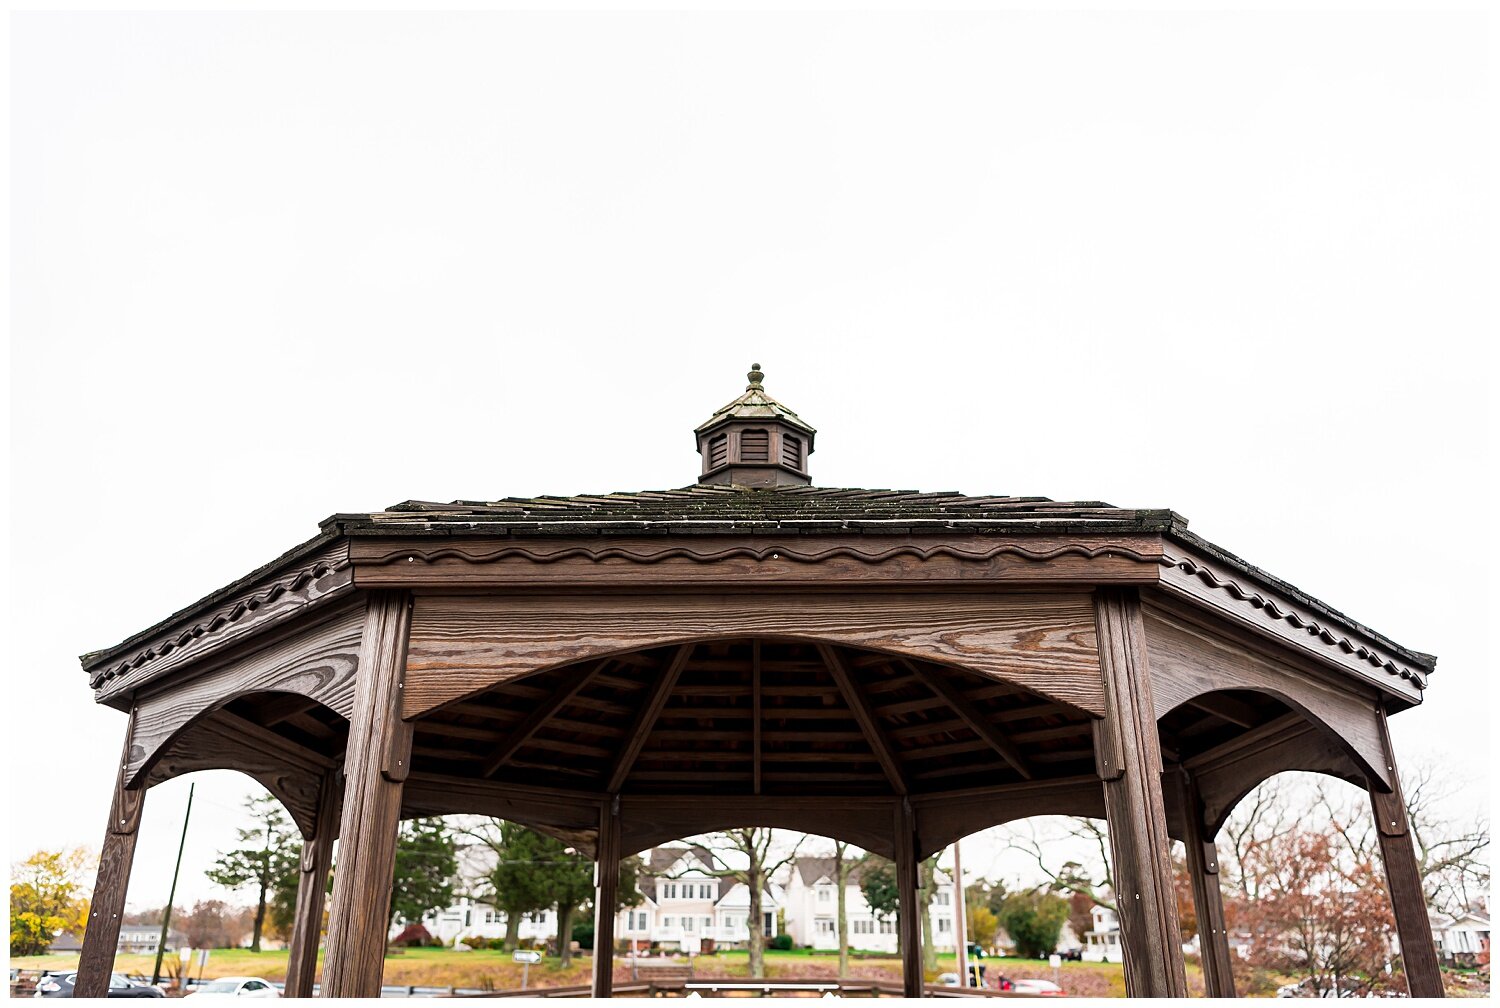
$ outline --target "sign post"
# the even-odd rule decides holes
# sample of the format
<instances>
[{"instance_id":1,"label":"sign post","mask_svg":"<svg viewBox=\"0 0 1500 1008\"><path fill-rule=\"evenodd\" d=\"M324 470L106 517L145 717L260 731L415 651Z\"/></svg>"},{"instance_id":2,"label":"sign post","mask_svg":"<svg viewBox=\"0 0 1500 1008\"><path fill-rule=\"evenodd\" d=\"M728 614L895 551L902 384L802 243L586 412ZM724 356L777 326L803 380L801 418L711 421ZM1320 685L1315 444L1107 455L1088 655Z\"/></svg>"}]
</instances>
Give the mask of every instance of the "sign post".
<instances>
[{"instance_id":1,"label":"sign post","mask_svg":"<svg viewBox=\"0 0 1500 1008\"><path fill-rule=\"evenodd\" d=\"M1054 983L1060 987L1060 976L1061 956L1055 952L1049 955L1048 962L1054 974Z\"/></svg>"},{"instance_id":2,"label":"sign post","mask_svg":"<svg viewBox=\"0 0 1500 1008\"><path fill-rule=\"evenodd\" d=\"M514 950L513 955L513 961L523 964L523 970L520 989L524 990L527 988L529 965L540 962L542 958L541 953L533 950Z\"/></svg>"}]
</instances>

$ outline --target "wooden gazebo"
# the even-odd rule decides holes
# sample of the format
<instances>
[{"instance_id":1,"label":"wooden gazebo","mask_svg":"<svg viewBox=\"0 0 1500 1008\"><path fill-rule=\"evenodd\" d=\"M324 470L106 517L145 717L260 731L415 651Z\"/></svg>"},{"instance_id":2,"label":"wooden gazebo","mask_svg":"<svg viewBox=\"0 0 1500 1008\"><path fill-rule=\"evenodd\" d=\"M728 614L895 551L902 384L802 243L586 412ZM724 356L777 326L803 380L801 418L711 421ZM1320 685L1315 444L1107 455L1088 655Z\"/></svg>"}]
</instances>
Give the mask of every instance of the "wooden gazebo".
<instances>
[{"instance_id":1,"label":"wooden gazebo","mask_svg":"<svg viewBox=\"0 0 1500 1008\"><path fill-rule=\"evenodd\" d=\"M80 996L103 994L112 962L144 797L151 785L194 770L228 767L252 775L283 802L306 838L286 993L311 993L333 840L340 838L321 991L332 997L379 993L397 827L401 818L453 813L493 814L566 838L599 860L594 993L611 994L614 890L621 856L661 841L739 825L767 825L836 836L896 860L903 909L915 905L919 860L969 832L1044 812L1107 818L1130 994L1141 997L1186 994L1168 838L1187 844L1209 994L1233 994L1213 838L1238 800L1262 779L1285 770L1322 771L1368 788L1375 811L1411 993L1443 993L1385 719L1420 702L1434 658L1408 650L1193 534L1176 513L1027 498L814 488L807 473L815 430L764 392L758 368L745 392L695 431L704 467L696 485L670 491L442 504L407 502L378 513L333 515L311 541L121 644L83 657L97 700L130 715L76 987ZM922 993L918 914L901 913L906 992Z\"/></svg>"}]
</instances>

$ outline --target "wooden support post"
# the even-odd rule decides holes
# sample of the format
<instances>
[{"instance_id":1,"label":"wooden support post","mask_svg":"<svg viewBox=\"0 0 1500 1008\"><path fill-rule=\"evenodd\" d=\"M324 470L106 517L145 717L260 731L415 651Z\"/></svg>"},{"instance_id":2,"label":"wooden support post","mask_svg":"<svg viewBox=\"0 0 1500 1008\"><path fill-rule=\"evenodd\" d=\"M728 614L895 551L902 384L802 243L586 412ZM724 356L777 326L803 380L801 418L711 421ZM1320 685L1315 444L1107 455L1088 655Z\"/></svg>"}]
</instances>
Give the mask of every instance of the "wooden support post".
<instances>
[{"instance_id":1,"label":"wooden support post","mask_svg":"<svg viewBox=\"0 0 1500 1008\"><path fill-rule=\"evenodd\" d=\"M1134 588L1102 588L1095 594L1098 647L1105 688L1106 718L1094 725L1096 757L1103 788L1120 924L1127 996L1136 997L1187 997L1187 993L1162 787L1162 763L1153 706L1139 596Z\"/></svg>"},{"instance_id":2,"label":"wooden support post","mask_svg":"<svg viewBox=\"0 0 1500 1008\"><path fill-rule=\"evenodd\" d=\"M1409 822L1401 790L1384 710L1378 708L1377 713L1387 767L1394 789L1383 792L1381 783L1372 778L1368 784L1401 951L1402 964L1411 997L1437 998L1445 995Z\"/></svg>"},{"instance_id":3,"label":"wooden support post","mask_svg":"<svg viewBox=\"0 0 1500 1008\"><path fill-rule=\"evenodd\" d=\"M608 998L613 997L613 979L616 911L621 855L621 838L618 796L612 796L601 805L598 838L596 847L594 951L591 997Z\"/></svg>"},{"instance_id":4,"label":"wooden support post","mask_svg":"<svg viewBox=\"0 0 1500 1008\"><path fill-rule=\"evenodd\" d=\"M145 789L126 790L125 776L136 718L133 710L128 722L124 745L102 847L73 993L75 997L104 998L107 994L116 951L144 801Z\"/></svg>"},{"instance_id":5,"label":"wooden support post","mask_svg":"<svg viewBox=\"0 0 1500 1008\"><path fill-rule=\"evenodd\" d=\"M325 997L378 997L380 992L403 782L409 770L412 727L401 719L403 683L410 621L410 597L404 592L382 591L370 593L359 657L354 707L350 723L340 830L341 845L330 909L329 929L321 995Z\"/></svg>"},{"instance_id":6,"label":"wooden support post","mask_svg":"<svg viewBox=\"0 0 1500 1008\"><path fill-rule=\"evenodd\" d=\"M918 894L920 866L916 846L916 824L915 813L907 799L903 798L897 803L895 814L895 857L894 862L898 892L898 924L902 958L903 997L922 997L924 990L924 978L922 932Z\"/></svg>"},{"instance_id":7,"label":"wooden support post","mask_svg":"<svg viewBox=\"0 0 1500 1008\"><path fill-rule=\"evenodd\" d=\"M295 911L285 985L285 997L311 997L315 981L327 882L332 866L332 851L339 825L339 808L342 783L338 771L332 770L326 772L320 787L314 836L303 841Z\"/></svg>"},{"instance_id":8,"label":"wooden support post","mask_svg":"<svg viewBox=\"0 0 1500 1008\"><path fill-rule=\"evenodd\" d=\"M1201 964L1204 975L1206 996L1213 998L1235 998L1233 976L1219 875L1219 860L1215 842L1206 834L1202 803L1193 779L1187 770L1179 768L1177 775L1183 821L1182 837L1185 849L1187 870L1190 878L1197 921Z\"/></svg>"}]
</instances>

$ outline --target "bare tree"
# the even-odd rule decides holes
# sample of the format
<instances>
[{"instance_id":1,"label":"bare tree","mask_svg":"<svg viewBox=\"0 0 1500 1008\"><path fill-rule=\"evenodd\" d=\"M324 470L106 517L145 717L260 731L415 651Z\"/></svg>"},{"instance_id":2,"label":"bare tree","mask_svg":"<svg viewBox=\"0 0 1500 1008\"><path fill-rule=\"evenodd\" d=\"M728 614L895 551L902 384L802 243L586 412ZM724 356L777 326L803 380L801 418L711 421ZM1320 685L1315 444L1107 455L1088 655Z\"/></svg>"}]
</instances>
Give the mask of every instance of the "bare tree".
<instances>
[{"instance_id":1,"label":"bare tree","mask_svg":"<svg viewBox=\"0 0 1500 1008\"><path fill-rule=\"evenodd\" d=\"M1107 825L1104 821L1085 817L1066 817L1064 830L1065 835L1086 845L1097 853L1089 865L1072 858L1059 862L1058 850L1076 850L1076 845L1059 846L1050 831L1039 829L1036 820L1022 820L1004 827L1004 836L1011 848L1027 855L1055 891L1083 895L1095 905L1115 910Z\"/></svg>"},{"instance_id":2,"label":"bare tree","mask_svg":"<svg viewBox=\"0 0 1500 1008\"><path fill-rule=\"evenodd\" d=\"M1255 869L1260 849L1286 836L1296 826L1297 818L1292 812L1292 803L1289 799L1290 788L1286 777L1279 775L1263 781L1241 800L1219 833L1230 854L1229 861L1232 867L1228 880L1238 888L1238 895L1252 902L1259 897L1260 873Z\"/></svg>"},{"instance_id":3,"label":"bare tree","mask_svg":"<svg viewBox=\"0 0 1500 1008\"><path fill-rule=\"evenodd\" d=\"M750 973L753 978L763 978L765 939L763 925L763 895L765 887L772 877L795 859L806 836L801 834L785 854L777 854L778 842L777 831L769 828L750 827L723 831L702 837L702 846L713 854L716 864L695 868L715 877L728 878L745 885L749 895L748 944ZM743 867L730 867L725 864L722 854L729 854L736 861L743 859L747 864ZM680 877L680 873L662 876L669 878Z\"/></svg>"},{"instance_id":4,"label":"bare tree","mask_svg":"<svg viewBox=\"0 0 1500 1008\"><path fill-rule=\"evenodd\" d=\"M1489 844L1488 819L1482 805L1475 805L1471 814L1459 819L1446 813L1472 782L1427 757L1408 763L1401 776L1402 792L1426 900L1430 908L1452 915L1469 909L1474 901L1488 893L1490 872L1486 854ZM1378 859L1378 839L1368 801L1362 791L1339 787L1320 777L1315 787L1316 805L1359 860Z\"/></svg>"},{"instance_id":5,"label":"bare tree","mask_svg":"<svg viewBox=\"0 0 1500 1008\"><path fill-rule=\"evenodd\" d=\"M849 968L849 927L847 913L847 903L846 886L853 867L853 861L846 856L851 845L837 839L834 844L834 879L836 887L837 913L837 924L839 951L839 977L847 977Z\"/></svg>"}]
</instances>

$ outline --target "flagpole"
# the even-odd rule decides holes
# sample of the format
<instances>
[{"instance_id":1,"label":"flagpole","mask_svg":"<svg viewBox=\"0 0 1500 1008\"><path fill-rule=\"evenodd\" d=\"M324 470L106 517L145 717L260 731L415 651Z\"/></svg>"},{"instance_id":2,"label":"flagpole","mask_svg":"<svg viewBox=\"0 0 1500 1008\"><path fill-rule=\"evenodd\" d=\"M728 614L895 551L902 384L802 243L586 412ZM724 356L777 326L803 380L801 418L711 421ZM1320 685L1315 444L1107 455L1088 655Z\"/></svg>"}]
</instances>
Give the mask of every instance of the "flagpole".
<instances>
[{"instance_id":1,"label":"flagpole","mask_svg":"<svg viewBox=\"0 0 1500 1008\"><path fill-rule=\"evenodd\" d=\"M196 785L194 781L190 786L177 857L167 903L163 913L161 934L159 939L152 980L153 986L160 982L163 957L169 934L169 927L177 882L184 848L194 791Z\"/></svg>"}]
</instances>

